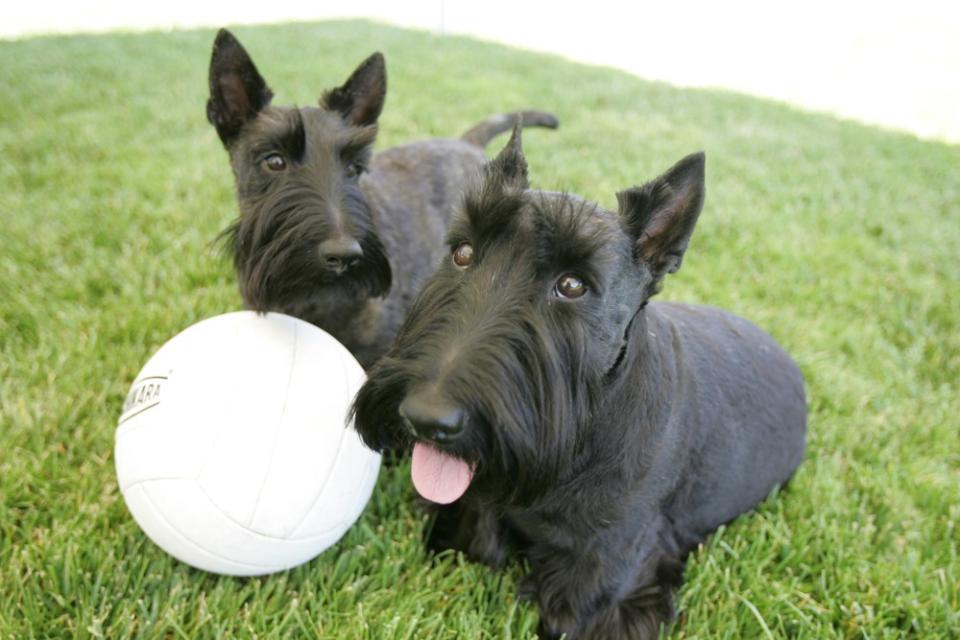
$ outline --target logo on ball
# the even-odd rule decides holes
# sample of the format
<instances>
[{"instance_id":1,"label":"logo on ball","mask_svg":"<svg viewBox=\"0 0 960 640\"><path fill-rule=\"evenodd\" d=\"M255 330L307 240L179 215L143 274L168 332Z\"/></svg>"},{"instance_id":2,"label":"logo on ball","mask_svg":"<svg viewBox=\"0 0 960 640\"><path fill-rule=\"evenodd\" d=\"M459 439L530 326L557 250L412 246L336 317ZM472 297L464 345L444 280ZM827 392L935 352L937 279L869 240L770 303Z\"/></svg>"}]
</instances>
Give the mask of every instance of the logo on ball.
<instances>
[{"instance_id":1,"label":"logo on ball","mask_svg":"<svg viewBox=\"0 0 960 640\"><path fill-rule=\"evenodd\" d=\"M135 381L125 400L119 422L121 424L130 418L159 404L161 391L163 384L168 378L167 376L149 376Z\"/></svg>"}]
</instances>

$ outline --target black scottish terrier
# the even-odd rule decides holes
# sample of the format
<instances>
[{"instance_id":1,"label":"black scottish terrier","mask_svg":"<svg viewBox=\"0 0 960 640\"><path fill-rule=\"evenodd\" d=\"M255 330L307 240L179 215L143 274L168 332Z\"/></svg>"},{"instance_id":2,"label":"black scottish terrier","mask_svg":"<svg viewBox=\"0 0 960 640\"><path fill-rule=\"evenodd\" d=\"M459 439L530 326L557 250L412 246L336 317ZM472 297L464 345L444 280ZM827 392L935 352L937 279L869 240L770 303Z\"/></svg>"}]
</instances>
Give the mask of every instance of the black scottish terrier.
<instances>
[{"instance_id":1,"label":"black scottish terrier","mask_svg":"<svg viewBox=\"0 0 960 640\"><path fill-rule=\"evenodd\" d=\"M772 338L747 321L712 307L650 302L666 274L678 271L704 200L704 154L689 155L656 180L618 193L619 214L571 195L529 190L518 127L506 148L487 166L483 183L468 192L449 234L450 258L425 285L387 354L374 367L354 403L355 426L365 442L377 450L413 446L412 478L418 493L438 506L428 545L434 549L456 548L478 560L498 567L510 545L525 553L532 571L523 588L540 604L542 637L580 639L654 638L673 617L673 596L681 581L686 555L712 531L758 504L790 478L805 452L806 397L800 370Z\"/></svg>"},{"instance_id":2,"label":"black scottish terrier","mask_svg":"<svg viewBox=\"0 0 960 640\"><path fill-rule=\"evenodd\" d=\"M416 293L442 256L449 215L468 180L487 162L482 150L492 137L511 128L520 114L497 115L473 127L459 140L433 140L406 145L371 156L386 91L385 62L378 52L362 63L342 86L323 93L319 107L272 107L272 93L245 50L232 34L222 29L215 38L210 67L207 115L229 153L236 184L241 216L223 235L232 253L245 306L260 311L278 311L307 320L334 335L367 367L386 350ZM522 112L525 124L555 128L558 122L550 113Z\"/></svg>"}]
</instances>

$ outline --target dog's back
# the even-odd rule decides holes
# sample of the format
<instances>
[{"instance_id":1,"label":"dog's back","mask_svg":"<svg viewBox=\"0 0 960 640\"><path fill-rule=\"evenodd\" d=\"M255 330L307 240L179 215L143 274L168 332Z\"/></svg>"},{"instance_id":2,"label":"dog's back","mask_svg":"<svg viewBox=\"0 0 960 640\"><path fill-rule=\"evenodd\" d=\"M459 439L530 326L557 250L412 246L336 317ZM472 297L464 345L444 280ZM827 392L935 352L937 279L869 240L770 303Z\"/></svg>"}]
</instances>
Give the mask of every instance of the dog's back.
<instances>
[{"instance_id":1,"label":"dog's back","mask_svg":"<svg viewBox=\"0 0 960 640\"><path fill-rule=\"evenodd\" d=\"M747 320L713 307L653 301L647 310L649 337L669 354L664 358L673 378L675 404L671 407L669 428L685 435L667 440L682 443L675 455L663 462L688 468L690 472L678 474L681 481L672 495L667 509L679 530L701 536L762 502L774 487L786 483L804 455L807 411L802 374L797 366L772 337Z\"/></svg>"}]
</instances>

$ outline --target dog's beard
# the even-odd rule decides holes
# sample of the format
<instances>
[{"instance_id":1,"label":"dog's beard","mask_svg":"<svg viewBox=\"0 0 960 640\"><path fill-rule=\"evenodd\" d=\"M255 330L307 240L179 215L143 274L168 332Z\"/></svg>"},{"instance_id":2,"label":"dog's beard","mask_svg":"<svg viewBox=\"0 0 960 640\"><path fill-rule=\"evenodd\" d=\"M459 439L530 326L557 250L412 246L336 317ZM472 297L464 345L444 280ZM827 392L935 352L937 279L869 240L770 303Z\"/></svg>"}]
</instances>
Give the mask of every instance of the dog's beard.
<instances>
[{"instance_id":1,"label":"dog's beard","mask_svg":"<svg viewBox=\"0 0 960 640\"><path fill-rule=\"evenodd\" d=\"M413 474L428 476L432 468L450 465L440 473L448 487L428 487L424 493L445 499L460 491L467 467L474 470L466 495L504 503L530 504L568 473L581 442L582 427L588 420L602 380L602 371L590 371L582 365L587 361L582 337L550 327L539 316L531 315L505 318L482 339L473 340L467 359L439 384L445 397L463 409L467 417L464 432L448 445L430 445L456 461L420 453ZM399 406L409 392L426 383L437 383L430 377L443 348L444 330L452 325L443 305L444 292L431 283L420 296L391 350L371 371L353 406L354 424L365 444L377 450L420 447L400 422Z\"/></svg>"},{"instance_id":2,"label":"dog's beard","mask_svg":"<svg viewBox=\"0 0 960 640\"><path fill-rule=\"evenodd\" d=\"M337 273L323 266L317 247L328 235L323 216L315 213L323 205L311 202L311 191L297 188L272 197L264 205L270 211L269 215L244 215L221 235L224 246L231 249L242 295L247 306L258 311L279 311L297 315L297 311L327 301L345 307L351 303L384 296L389 292L392 282L392 271L385 247L367 221L369 217L365 201L354 193L346 200L362 250L362 256L358 262L342 273Z\"/></svg>"},{"instance_id":3,"label":"dog's beard","mask_svg":"<svg viewBox=\"0 0 960 640\"><path fill-rule=\"evenodd\" d=\"M363 258L343 273L334 273L319 264L315 246L287 247L255 263L240 281L246 303L253 309L287 312L296 315L298 310L325 306L349 309L353 304L387 295L391 285L391 267L380 243L376 238L368 238L361 242Z\"/></svg>"}]
</instances>

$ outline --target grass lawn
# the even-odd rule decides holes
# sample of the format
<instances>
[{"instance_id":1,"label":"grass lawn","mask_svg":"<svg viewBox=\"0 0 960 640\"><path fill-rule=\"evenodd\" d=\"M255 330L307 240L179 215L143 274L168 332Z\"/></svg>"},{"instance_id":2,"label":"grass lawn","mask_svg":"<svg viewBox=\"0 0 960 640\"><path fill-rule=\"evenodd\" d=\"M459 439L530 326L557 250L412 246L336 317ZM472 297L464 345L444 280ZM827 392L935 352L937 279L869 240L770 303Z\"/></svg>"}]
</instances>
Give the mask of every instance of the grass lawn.
<instances>
[{"instance_id":1,"label":"grass lawn","mask_svg":"<svg viewBox=\"0 0 960 640\"><path fill-rule=\"evenodd\" d=\"M662 298L712 303L746 316L771 332L803 366L811 404L809 454L789 490L714 535L689 562L674 638L959 638L960 621L960 148L916 139L724 92L680 90L617 72L462 39L349 22L236 29L281 102L311 103L376 48L387 54L390 86L378 148L424 137L458 134L489 113L530 106L554 110L563 124L558 132L530 131L524 141L535 186L578 192L612 206L615 191L657 175L687 152L704 149L708 157L708 201L682 271L669 279ZM149 638L533 638L536 610L514 600L522 566L497 574L449 553L430 561L420 542L424 520L409 506L408 466L386 470L362 519L337 546L306 566L256 580L223 578L197 572L173 560L148 541L128 514L114 479L113 431L127 387L148 356L171 335L199 319L241 307L230 267L209 244L235 214L232 180L224 151L204 115L207 67L214 31L41 38L0 45L0 638L62 637Z\"/></svg>"}]
</instances>

